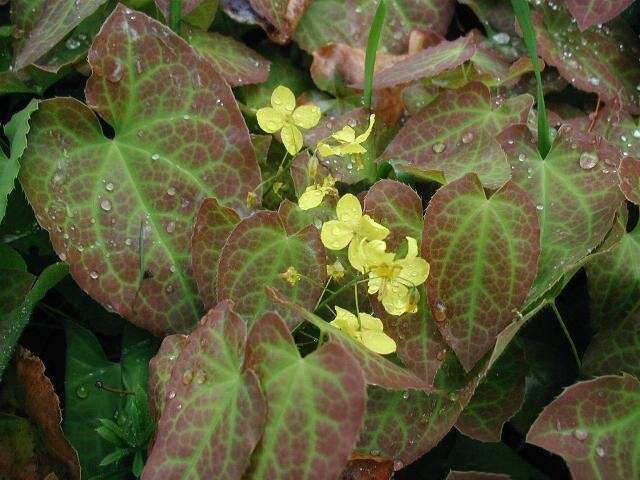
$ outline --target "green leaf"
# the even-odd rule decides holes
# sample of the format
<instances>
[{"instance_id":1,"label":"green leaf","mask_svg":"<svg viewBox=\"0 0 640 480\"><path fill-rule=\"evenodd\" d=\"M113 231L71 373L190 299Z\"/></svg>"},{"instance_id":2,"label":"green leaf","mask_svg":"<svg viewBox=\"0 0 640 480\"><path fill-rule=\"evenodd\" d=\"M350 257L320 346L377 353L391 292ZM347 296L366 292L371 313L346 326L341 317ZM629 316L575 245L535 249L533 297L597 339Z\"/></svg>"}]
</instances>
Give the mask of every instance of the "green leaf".
<instances>
[{"instance_id":1,"label":"green leaf","mask_svg":"<svg viewBox=\"0 0 640 480\"><path fill-rule=\"evenodd\" d=\"M470 172L476 173L487 188L497 188L509 179L510 171L503 152L494 137L509 125L525 122L533 102L531 95L522 95L508 99L499 108L494 108L489 89L479 82L472 82L460 89L445 91L419 113L409 119L385 151L383 158L388 159L396 169L443 183L451 182Z\"/></svg>"},{"instance_id":2,"label":"green leaf","mask_svg":"<svg viewBox=\"0 0 640 480\"><path fill-rule=\"evenodd\" d=\"M619 167L620 188L627 199L637 205L640 205L640 160L635 159L632 157L624 157Z\"/></svg>"},{"instance_id":3,"label":"green leaf","mask_svg":"<svg viewBox=\"0 0 640 480\"><path fill-rule=\"evenodd\" d=\"M640 77L640 48L637 43L637 38L630 27L621 19L600 27L593 27L581 33L565 9L561 7L556 9L545 8L543 12L533 12L533 21L539 53L546 63L556 67L561 75L575 87L586 92L596 93L605 102L620 101L629 112L635 114L640 113L640 97L636 88Z\"/></svg>"},{"instance_id":4,"label":"green leaf","mask_svg":"<svg viewBox=\"0 0 640 480\"><path fill-rule=\"evenodd\" d=\"M470 174L436 191L431 199L425 215L425 225L422 241L422 256L432 265L427 287L430 306L441 333L446 341L453 349L467 371L492 347L498 335L514 318L516 313L522 306L535 277L539 253L539 227L535 208L524 191L512 182L508 182L488 199L478 178Z\"/></svg>"},{"instance_id":5,"label":"green leaf","mask_svg":"<svg viewBox=\"0 0 640 480\"><path fill-rule=\"evenodd\" d=\"M189 478L193 479L240 478L248 465L251 453L261 437L266 411L266 406L257 377L249 364L246 370L243 364L246 338L246 324L232 309L232 302L222 302L208 313L189 336L172 368L166 388L165 406L158 424L156 439L144 470L143 479L166 479Z\"/></svg>"},{"instance_id":6,"label":"green leaf","mask_svg":"<svg viewBox=\"0 0 640 480\"><path fill-rule=\"evenodd\" d=\"M603 24L616 17L626 8L633 3L633 0L567 0L566 3L569 10L578 23L579 28L583 31L592 26L598 24Z\"/></svg>"},{"instance_id":7,"label":"green leaf","mask_svg":"<svg viewBox=\"0 0 640 480\"><path fill-rule=\"evenodd\" d=\"M561 395L545 408L532 427L527 436L527 441L561 456L565 459L574 478L579 479L618 478L637 478L640 473L640 466L637 460L638 433L640 429L640 384L636 378L626 374L622 376L604 376L588 381L578 383L566 389Z\"/></svg>"},{"instance_id":8,"label":"green leaf","mask_svg":"<svg viewBox=\"0 0 640 480\"><path fill-rule=\"evenodd\" d=\"M4 307L0 311L0 376L1 376L25 327L29 321L31 315L37 303L46 295L47 291L68 274L68 266L62 262L47 266L33 283L33 275L17 270L2 270L0 276L4 279L2 283L11 282L9 293L9 307L16 305L10 311ZM2 287L3 295L8 295L5 293L6 284ZM27 293L27 286L32 284Z\"/></svg>"},{"instance_id":9,"label":"green leaf","mask_svg":"<svg viewBox=\"0 0 640 480\"><path fill-rule=\"evenodd\" d=\"M221 252L218 268L217 291L219 300L231 299L236 303L236 310L250 325L258 320L264 312L271 310L275 307L278 312L281 308L271 302L265 287L278 289L289 299L309 309L313 309L321 295L326 281L326 263L325 250L321 242L318 230L314 227L310 226L294 234L289 234L278 212L260 211L240 222L230 234ZM295 284L288 283L282 276L291 266L300 276Z\"/></svg>"},{"instance_id":10,"label":"green leaf","mask_svg":"<svg viewBox=\"0 0 640 480\"><path fill-rule=\"evenodd\" d=\"M386 0L378 0L378 4L369 29L369 34L367 40L364 67L364 86L362 98L364 106L370 110L372 106L373 80L376 58L386 14Z\"/></svg>"},{"instance_id":11,"label":"green leaf","mask_svg":"<svg viewBox=\"0 0 640 480\"><path fill-rule=\"evenodd\" d=\"M217 71L227 82L231 87L235 87L247 84L255 84L264 82L268 78L270 67L270 62L253 50L249 48L243 43L229 37L213 32L207 32L196 30L190 30L187 35L188 43L199 53L212 62Z\"/></svg>"},{"instance_id":12,"label":"green leaf","mask_svg":"<svg viewBox=\"0 0 640 480\"><path fill-rule=\"evenodd\" d=\"M105 138L94 111L74 99L60 98L43 101L32 119L29 144L23 156L20 180L41 225L49 231L56 253L69 262L73 278L91 297L134 323L155 333L190 330L200 316L201 306L190 270L189 248L195 215L203 197L216 197L220 203L246 213L245 196L261 182L251 140L230 89L207 62L167 28L143 14L133 13L120 4L103 26L88 55L93 72L86 85L87 102L116 130L114 139Z\"/></svg>"},{"instance_id":13,"label":"green leaf","mask_svg":"<svg viewBox=\"0 0 640 480\"><path fill-rule=\"evenodd\" d=\"M176 32L179 30L180 20L204 30L207 30L213 21L218 8L219 0L183 0L179 2L172 0L156 0L155 3L169 25L172 20L171 17L170 9L177 5L176 12L180 17L176 24L171 28Z\"/></svg>"},{"instance_id":14,"label":"green leaf","mask_svg":"<svg viewBox=\"0 0 640 480\"><path fill-rule=\"evenodd\" d=\"M356 47L365 48L371 23L375 13L369 0L314 0L300 21L293 39L305 50L310 53L330 42L347 44ZM448 0L388 0L386 20L382 33L381 50L399 54L407 52L410 31L417 28L439 34L444 35L452 18L455 2Z\"/></svg>"},{"instance_id":15,"label":"green leaf","mask_svg":"<svg viewBox=\"0 0 640 480\"><path fill-rule=\"evenodd\" d=\"M306 357L301 358L286 325L276 314L265 314L253 327L248 337L246 366L258 374L267 401L268 409L264 433L253 456L248 476L253 479L278 478L314 479L319 478L337 478L344 467L358 438L358 432L364 419L366 396L364 376L356 361L345 348L334 342L328 342ZM287 455L282 452L295 452Z\"/></svg>"},{"instance_id":16,"label":"green leaf","mask_svg":"<svg viewBox=\"0 0 640 480\"><path fill-rule=\"evenodd\" d=\"M23 272L27 271L26 263L20 254L16 250L5 244L0 244L0 269L6 269L17 270ZM8 311L12 308L6 308L4 303L0 311ZM12 282L12 279L9 284L8 288ZM20 297L18 294L18 301Z\"/></svg>"},{"instance_id":17,"label":"green leaf","mask_svg":"<svg viewBox=\"0 0 640 480\"><path fill-rule=\"evenodd\" d=\"M579 135L566 127L561 128L548 155L544 160L533 146L531 133L523 127L514 127L501 134L500 141L510 163L513 181L525 191L536 206L540 221L541 256L538 266L538 275L529 296L529 304L533 303L557 283L565 273L573 271L576 265L599 245L612 225L615 213L622 199L617 183L614 158L604 144L593 143L591 137Z\"/></svg>"}]
</instances>

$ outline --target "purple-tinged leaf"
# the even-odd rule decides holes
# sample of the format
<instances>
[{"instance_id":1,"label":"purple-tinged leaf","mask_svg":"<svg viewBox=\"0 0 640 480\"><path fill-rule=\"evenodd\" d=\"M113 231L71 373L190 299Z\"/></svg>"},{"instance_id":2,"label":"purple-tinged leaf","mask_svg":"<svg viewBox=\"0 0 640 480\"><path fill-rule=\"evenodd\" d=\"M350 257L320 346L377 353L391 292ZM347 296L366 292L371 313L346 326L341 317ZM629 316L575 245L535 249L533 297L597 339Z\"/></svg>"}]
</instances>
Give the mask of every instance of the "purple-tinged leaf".
<instances>
[{"instance_id":1,"label":"purple-tinged leaf","mask_svg":"<svg viewBox=\"0 0 640 480\"><path fill-rule=\"evenodd\" d=\"M494 138L499 132L510 125L525 122L534 100L530 95L522 95L508 99L499 108L494 108L489 89L479 82L473 82L460 89L445 91L416 115L410 118L387 148L384 154L396 168L443 183L451 182L470 172L478 174L483 184L489 188L497 188L509 179L510 171L503 152Z\"/></svg>"},{"instance_id":2,"label":"purple-tinged leaf","mask_svg":"<svg viewBox=\"0 0 640 480\"><path fill-rule=\"evenodd\" d=\"M148 387L151 415L158 421L164 409L167 390L166 389L171 377L172 371L177 359L187 343L189 336L178 334L165 336L157 353L149 362L149 376Z\"/></svg>"},{"instance_id":3,"label":"purple-tinged leaf","mask_svg":"<svg viewBox=\"0 0 640 480\"><path fill-rule=\"evenodd\" d=\"M189 336L171 371L171 376L166 386L165 406L158 424L156 439L142 475L143 480L200 479L222 478L240 479L249 463L251 453L261 438L266 412L266 403L261 391L258 378L252 370L244 368L246 332L246 323L233 311L231 302L221 302L217 307L204 316L197 327Z\"/></svg>"},{"instance_id":4,"label":"purple-tinged leaf","mask_svg":"<svg viewBox=\"0 0 640 480\"><path fill-rule=\"evenodd\" d=\"M375 10L369 0L314 0L298 25L294 38L303 49L311 53L327 43L342 43L361 48L366 46L370 27ZM408 51L410 33L414 28L442 35L446 33L453 14L455 2L451 0L395 0L387 3L387 11L382 33L380 50L400 54Z\"/></svg>"},{"instance_id":5,"label":"purple-tinged leaf","mask_svg":"<svg viewBox=\"0 0 640 480\"><path fill-rule=\"evenodd\" d=\"M475 38L470 35L453 41L444 40L438 44L420 51L401 60L390 67L381 71L374 76L374 88L379 89L408 83L422 78L435 76L443 72L461 65L471 58L476 53L476 45Z\"/></svg>"},{"instance_id":6,"label":"purple-tinged leaf","mask_svg":"<svg viewBox=\"0 0 640 480\"><path fill-rule=\"evenodd\" d=\"M592 137L579 134L566 127L561 128L546 158L542 159L535 146L532 134L523 126L509 128L500 135L501 144L512 167L512 180L525 191L536 206L540 221L541 251L537 277L529 296L529 302L533 302L550 289L565 273L573 270L576 264L589 254L600 244L611 227L616 212L623 198L617 186L617 175L615 171L618 160L615 153L604 142L598 143Z\"/></svg>"},{"instance_id":7,"label":"purple-tinged leaf","mask_svg":"<svg viewBox=\"0 0 640 480\"><path fill-rule=\"evenodd\" d=\"M29 27L16 44L16 52L14 62L14 69L19 70L31 64L35 63L67 35L75 27L97 10L107 0L88 0L80 2L65 0L48 0L42 2L35 12L22 12L30 17L26 23ZM57 72L57 67L52 70Z\"/></svg>"},{"instance_id":8,"label":"purple-tinged leaf","mask_svg":"<svg viewBox=\"0 0 640 480\"><path fill-rule=\"evenodd\" d=\"M539 54L547 64L555 66L563 77L578 89L598 94L605 102L619 100L631 113L640 114L640 93L637 89L638 81L640 77L640 48L637 44L637 38L631 29L622 19L601 27L593 27L581 33L577 26L572 23L570 15L563 9L547 9L542 12L533 12L532 14Z\"/></svg>"},{"instance_id":9,"label":"purple-tinged leaf","mask_svg":"<svg viewBox=\"0 0 640 480\"><path fill-rule=\"evenodd\" d=\"M578 23L579 28L583 31L596 24L603 24L611 20L617 16L633 2L633 0L566 0L566 4L569 10Z\"/></svg>"},{"instance_id":10,"label":"purple-tinged leaf","mask_svg":"<svg viewBox=\"0 0 640 480\"><path fill-rule=\"evenodd\" d=\"M636 478L640 475L640 466L637 460L638 434L640 427L640 384L636 378L626 374L622 376L604 376L588 381L578 383L568 388L542 411L528 433L526 441L562 456L566 460L573 478L582 480Z\"/></svg>"},{"instance_id":11,"label":"purple-tinged leaf","mask_svg":"<svg viewBox=\"0 0 640 480\"><path fill-rule=\"evenodd\" d=\"M524 191L513 182L508 182L488 199L477 176L470 174L438 190L432 198L426 211L421 254L432 265L427 287L430 306L439 329L445 340L453 349L467 372L492 347L498 334L513 320L516 311L521 308L535 277L539 253L539 227L535 207Z\"/></svg>"},{"instance_id":12,"label":"purple-tinged leaf","mask_svg":"<svg viewBox=\"0 0 640 480\"><path fill-rule=\"evenodd\" d=\"M217 71L227 82L231 87L235 87L248 84L255 84L264 82L268 78L270 67L270 62L256 52L237 40L214 32L208 32L196 30L191 30L188 34L188 40L191 46L199 53L212 62Z\"/></svg>"},{"instance_id":13,"label":"purple-tinged leaf","mask_svg":"<svg viewBox=\"0 0 640 480\"><path fill-rule=\"evenodd\" d=\"M272 303L265 288L269 287L277 289L288 299L310 309L314 308L323 291L326 280L326 263L325 250L321 242L318 230L314 227L310 226L294 234L289 234L278 212L260 211L241 221L230 234L220 254L217 285L218 300L229 299L236 302L236 310L250 325L258 320L264 312L274 309L280 311L280 305ZM283 276L291 267L299 274L299 278L292 284L287 282Z\"/></svg>"},{"instance_id":14,"label":"purple-tinged leaf","mask_svg":"<svg viewBox=\"0 0 640 480\"><path fill-rule=\"evenodd\" d=\"M220 203L246 213L245 196L260 183L259 171L247 129L231 91L209 62L204 60L179 37L146 15L118 6L103 26L90 51L88 59L93 71L86 88L87 103L115 128L115 138L105 138L95 113L77 100L62 98L43 101L31 118L31 129L22 162L20 181L41 225L49 231L56 252L70 264L71 273L78 284L99 302L138 325L157 333L188 331L201 315L201 305L191 273L189 252L195 215L203 197L216 197Z\"/></svg>"},{"instance_id":15,"label":"purple-tinged leaf","mask_svg":"<svg viewBox=\"0 0 640 480\"><path fill-rule=\"evenodd\" d=\"M345 466L358 437L358 433L364 418L366 398L364 376L356 361L345 348L334 342L327 343L302 359L287 327L281 318L269 312L254 324L247 342L246 367L255 370L259 377L268 405L267 417L263 436L253 455L248 477L254 479L294 478L302 480L336 478Z\"/></svg>"},{"instance_id":16,"label":"purple-tinged leaf","mask_svg":"<svg viewBox=\"0 0 640 480\"><path fill-rule=\"evenodd\" d=\"M631 202L640 205L640 161L632 157L625 157L621 162L619 170L619 182L620 188L627 199Z\"/></svg>"},{"instance_id":17,"label":"purple-tinged leaf","mask_svg":"<svg viewBox=\"0 0 640 480\"><path fill-rule=\"evenodd\" d=\"M196 218L191 244L192 270L197 284L200 297L206 309L213 308L217 302L217 291L216 287L220 254L231 232L241 220L236 211L230 208L220 205L216 199L210 198L203 201Z\"/></svg>"}]
</instances>

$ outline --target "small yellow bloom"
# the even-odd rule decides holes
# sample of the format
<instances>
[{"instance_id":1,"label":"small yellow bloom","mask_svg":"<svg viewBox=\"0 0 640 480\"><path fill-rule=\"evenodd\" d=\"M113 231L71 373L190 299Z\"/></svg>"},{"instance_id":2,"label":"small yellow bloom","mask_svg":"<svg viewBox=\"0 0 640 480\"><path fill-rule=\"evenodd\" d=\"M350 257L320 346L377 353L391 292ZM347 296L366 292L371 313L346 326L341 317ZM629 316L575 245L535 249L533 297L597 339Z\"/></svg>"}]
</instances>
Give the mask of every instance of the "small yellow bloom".
<instances>
[{"instance_id":1,"label":"small yellow bloom","mask_svg":"<svg viewBox=\"0 0 640 480\"><path fill-rule=\"evenodd\" d=\"M359 312L358 317L352 313L340 307L336 306L336 317L330 324L341 330L362 344L368 349L380 354L389 354L396 351L396 344L394 340L383 332L383 325L381 320L369 314Z\"/></svg>"},{"instance_id":2,"label":"small yellow bloom","mask_svg":"<svg viewBox=\"0 0 640 480\"><path fill-rule=\"evenodd\" d=\"M372 240L381 240L387 237L390 232L386 227L377 223L368 215L363 215L361 206L359 200L353 194L346 194L337 202L336 211L338 219L325 222L322 226L321 235L321 239L326 248L333 250L340 250L349 245L348 255L350 262L354 265L356 251L355 248L359 243L361 239Z\"/></svg>"},{"instance_id":3,"label":"small yellow bloom","mask_svg":"<svg viewBox=\"0 0 640 480\"><path fill-rule=\"evenodd\" d=\"M247 208L251 209L257 202L257 196L255 192L250 190L247 194L246 198L246 202Z\"/></svg>"},{"instance_id":4,"label":"small yellow bloom","mask_svg":"<svg viewBox=\"0 0 640 480\"><path fill-rule=\"evenodd\" d=\"M324 178L324 179L322 184L314 184L307 187L305 191L300 197L298 201L299 207L303 210L308 210L319 206L326 195L332 195L337 196L338 192L334 185L336 182L334 178L330 175Z\"/></svg>"},{"instance_id":5,"label":"small yellow bloom","mask_svg":"<svg viewBox=\"0 0 640 480\"><path fill-rule=\"evenodd\" d=\"M293 266L289 266L287 270L279 275L281 278L292 286L294 286L299 282L302 277L300 273Z\"/></svg>"},{"instance_id":6,"label":"small yellow bloom","mask_svg":"<svg viewBox=\"0 0 640 480\"><path fill-rule=\"evenodd\" d=\"M369 272L368 293L377 294L386 311L393 315L400 315L404 313L416 311L419 298L419 294L416 290L417 286L425 282L429 273L429 264L423 259L418 256L416 239L407 236L408 250L404 259L395 259L395 255L386 251L386 245L384 241L375 241L369 242L362 240L354 255L358 264L362 267L361 271Z\"/></svg>"},{"instance_id":7,"label":"small yellow bloom","mask_svg":"<svg viewBox=\"0 0 640 480\"><path fill-rule=\"evenodd\" d=\"M339 143L336 145L332 145L322 142L318 145L318 153L324 157L334 155L342 156L366 153L366 149L361 144L367 140L372 130L375 120L375 115L371 113L369 120L369 125L366 131L360 135L356 136L355 130L351 127L347 125L337 132L330 136Z\"/></svg>"},{"instance_id":8,"label":"small yellow bloom","mask_svg":"<svg viewBox=\"0 0 640 480\"><path fill-rule=\"evenodd\" d=\"M345 268L338 259L334 263L326 266L327 275L334 280L339 281L344 277L345 273Z\"/></svg>"},{"instance_id":9,"label":"small yellow bloom","mask_svg":"<svg viewBox=\"0 0 640 480\"><path fill-rule=\"evenodd\" d=\"M267 133L274 133L280 131L282 141L289 154L294 155L302 149L303 143L303 137L298 127L305 129L309 129L315 127L319 122L321 115L320 109L314 105L304 105L296 107L296 100L292 91L286 87L280 85L273 91L271 99L271 107L266 107L259 109L256 113L257 120L260 127Z\"/></svg>"}]
</instances>

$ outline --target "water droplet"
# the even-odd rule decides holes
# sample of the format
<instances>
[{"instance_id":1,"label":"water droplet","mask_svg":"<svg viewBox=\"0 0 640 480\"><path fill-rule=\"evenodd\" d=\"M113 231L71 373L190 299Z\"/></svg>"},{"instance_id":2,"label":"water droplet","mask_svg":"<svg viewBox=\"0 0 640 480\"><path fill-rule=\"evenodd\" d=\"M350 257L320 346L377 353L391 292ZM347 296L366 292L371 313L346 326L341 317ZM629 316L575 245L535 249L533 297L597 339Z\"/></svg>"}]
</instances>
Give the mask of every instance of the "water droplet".
<instances>
[{"instance_id":1,"label":"water droplet","mask_svg":"<svg viewBox=\"0 0 640 480\"><path fill-rule=\"evenodd\" d=\"M442 349L444 350L440 350L437 354L436 357L438 361L443 361L447 353L447 349Z\"/></svg>"},{"instance_id":2,"label":"water droplet","mask_svg":"<svg viewBox=\"0 0 640 480\"><path fill-rule=\"evenodd\" d=\"M168 395L169 400L170 399L174 399L176 395L176 392L174 391L170 391Z\"/></svg>"},{"instance_id":3,"label":"water droplet","mask_svg":"<svg viewBox=\"0 0 640 480\"><path fill-rule=\"evenodd\" d=\"M194 379L197 384L203 384L207 379L207 375L205 371L203 370L198 370L195 375L195 377Z\"/></svg>"},{"instance_id":4,"label":"water droplet","mask_svg":"<svg viewBox=\"0 0 640 480\"><path fill-rule=\"evenodd\" d=\"M605 451L603 447L599 446L597 446L595 451L598 456L602 458L603 457L605 456Z\"/></svg>"},{"instance_id":5,"label":"water droplet","mask_svg":"<svg viewBox=\"0 0 640 480\"><path fill-rule=\"evenodd\" d=\"M380 455L380 451L376 449L372 449L370 452L370 455L373 456L378 456Z\"/></svg>"},{"instance_id":6,"label":"water droplet","mask_svg":"<svg viewBox=\"0 0 640 480\"><path fill-rule=\"evenodd\" d=\"M192 382L193 378L194 375L192 369L188 369L183 372L182 379L182 383L186 385L190 384Z\"/></svg>"},{"instance_id":7,"label":"water droplet","mask_svg":"<svg viewBox=\"0 0 640 480\"><path fill-rule=\"evenodd\" d=\"M470 143L474 139L474 135L473 132L466 132L462 137L462 142L466 144Z\"/></svg>"},{"instance_id":8,"label":"water droplet","mask_svg":"<svg viewBox=\"0 0 640 480\"><path fill-rule=\"evenodd\" d=\"M456 392L450 392L448 395L449 400L453 401L451 402L456 402L458 400L458 396Z\"/></svg>"},{"instance_id":9,"label":"water droplet","mask_svg":"<svg viewBox=\"0 0 640 480\"><path fill-rule=\"evenodd\" d=\"M151 159L154 160L159 160L160 156L159 154L155 153L151 155Z\"/></svg>"},{"instance_id":10,"label":"water droplet","mask_svg":"<svg viewBox=\"0 0 640 480\"><path fill-rule=\"evenodd\" d=\"M96 279L100 276L99 275L96 271L91 271L89 274L89 275L92 279Z\"/></svg>"},{"instance_id":11,"label":"water droplet","mask_svg":"<svg viewBox=\"0 0 640 480\"><path fill-rule=\"evenodd\" d=\"M109 211L112 209L112 205L109 199L103 199L102 201L101 199L100 205L103 210L108 212Z\"/></svg>"},{"instance_id":12,"label":"water droplet","mask_svg":"<svg viewBox=\"0 0 640 480\"><path fill-rule=\"evenodd\" d=\"M108 191L113 191L114 189L114 184L111 182L107 182L105 185L105 189Z\"/></svg>"},{"instance_id":13,"label":"water droplet","mask_svg":"<svg viewBox=\"0 0 640 480\"><path fill-rule=\"evenodd\" d=\"M409 398L409 393L410 392L407 391L403 392L402 397L405 401L406 400Z\"/></svg>"},{"instance_id":14,"label":"water droplet","mask_svg":"<svg viewBox=\"0 0 640 480\"><path fill-rule=\"evenodd\" d=\"M434 314L436 322L444 322L446 319L446 308L445 304L439 301L438 301L435 306L435 310Z\"/></svg>"},{"instance_id":15,"label":"water droplet","mask_svg":"<svg viewBox=\"0 0 640 480\"><path fill-rule=\"evenodd\" d=\"M76 390L76 394L78 398L83 399L87 398L89 394L88 390L83 386L79 386Z\"/></svg>"},{"instance_id":16,"label":"water droplet","mask_svg":"<svg viewBox=\"0 0 640 480\"><path fill-rule=\"evenodd\" d=\"M67 48L71 50L74 50L80 47L81 42L73 37L69 37L65 42L66 49Z\"/></svg>"},{"instance_id":17,"label":"water droplet","mask_svg":"<svg viewBox=\"0 0 640 480\"><path fill-rule=\"evenodd\" d=\"M398 471L402 469L404 466L403 462L400 460L395 460L393 465L394 471Z\"/></svg>"},{"instance_id":18,"label":"water droplet","mask_svg":"<svg viewBox=\"0 0 640 480\"><path fill-rule=\"evenodd\" d=\"M544 210L544 206L540 204L538 204L537 206L536 204L536 208L539 212L540 211Z\"/></svg>"},{"instance_id":19,"label":"water droplet","mask_svg":"<svg viewBox=\"0 0 640 480\"><path fill-rule=\"evenodd\" d=\"M594 168L598 164L599 160L598 156L596 154L588 152L583 152L579 158L579 163L581 168L587 170Z\"/></svg>"},{"instance_id":20,"label":"water droplet","mask_svg":"<svg viewBox=\"0 0 640 480\"><path fill-rule=\"evenodd\" d=\"M108 80L113 83L115 83L119 82L122 78L124 74L124 71L123 66L121 62L117 60L115 60L113 68L109 73L107 76L107 80Z\"/></svg>"},{"instance_id":21,"label":"water droplet","mask_svg":"<svg viewBox=\"0 0 640 480\"><path fill-rule=\"evenodd\" d=\"M575 438L581 441L585 440L588 436L588 432L584 430L580 429L576 429L574 432L574 434Z\"/></svg>"},{"instance_id":22,"label":"water droplet","mask_svg":"<svg viewBox=\"0 0 640 480\"><path fill-rule=\"evenodd\" d=\"M176 189L173 187L169 187L167 190L167 195L172 196L174 196L176 193Z\"/></svg>"},{"instance_id":23,"label":"water droplet","mask_svg":"<svg viewBox=\"0 0 640 480\"><path fill-rule=\"evenodd\" d=\"M492 36L492 40L496 43L500 45L505 45L509 43L510 39L510 35L504 32L500 32L498 33L497 33Z\"/></svg>"},{"instance_id":24,"label":"water droplet","mask_svg":"<svg viewBox=\"0 0 640 480\"><path fill-rule=\"evenodd\" d=\"M128 246L132 245L132 240L130 238L126 238L128 239L125 239L124 244Z\"/></svg>"},{"instance_id":25,"label":"water droplet","mask_svg":"<svg viewBox=\"0 0 640 480\"><path fill-rule=\"evenodd\" d=\"M184 114L183 117L184 120L188 120L190 119L190 115L186 114Z\"/></svg>"},{"instance_id":26,"label":"water droplet","mask_svg":"<svg viewBox=\"0 0 640 480\"><path fill-rule=\"evenodd\" d=\"M176 405L176 409L179 410L181 410L182 406L183 405L179 403L179 404Z\"/></svg>"},{"instance_id":27,"label":"water droplet","mask_svg":"<svg viewBox=\"0 0 640 480\"><path fill-rule=\"evenodd\" d=\"M600 79L596 77L590 77L589 79L589 83L594 86L598 86L600 83Z\"/></svg>"},{"instance_id":28,"label":"water droplet","mask_svg":"<svg viewBox=\"0 0 640 480\"><path fill-rule=\"evenodd\" d=\"M432 149L434 153L441 153L446 149L446 145L445 144L441 142L438 142L432 145Z\"/></svg>"},{"instance_id":29,"label":"water droplet","mask_svg":"<svg viewBox=\"0 0 640 480\"><path fill-rule=\"evenodd\" d=\"M518 156L518 160L521 162L524 162L526 158L526 155L524 153L520 153Z\"/></svg>"},{"instance_id":30,"label":"water droplet","mask_svg":"<svg viewBox=\"0 0 640 480\"><path fill-rule=\"evenodd\" d=\"M175 223L174 221L170 221L166 226L166 232L169 233L173 233L175 230Z\"/></svg>"},{"instance_id":31,"label":"water droplet","mask_svg":"<svg viewBox=\"0 0 640 480\"><path fill-rule=\"evenodd\" d=\"M640 139L640 128L638 128L634 130L633 135L636 138Z\"/></svg>"}]
</instances>

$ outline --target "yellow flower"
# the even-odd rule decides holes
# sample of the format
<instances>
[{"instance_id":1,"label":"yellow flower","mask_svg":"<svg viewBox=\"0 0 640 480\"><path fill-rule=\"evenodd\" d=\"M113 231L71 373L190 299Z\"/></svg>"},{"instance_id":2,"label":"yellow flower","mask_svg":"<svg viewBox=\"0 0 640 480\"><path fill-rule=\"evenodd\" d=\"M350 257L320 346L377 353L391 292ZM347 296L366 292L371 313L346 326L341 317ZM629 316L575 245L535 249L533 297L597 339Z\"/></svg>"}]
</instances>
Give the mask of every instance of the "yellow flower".
<instances>
[{"instance_id":1,"label":"yellow flower","mask_svg":"<svg viewBox=\"0 0 640 480\"><path fill-rule=\"evenodd\" d=\"M375 241L369 242L362 240L354 256L362 267L362 271L369 271L368 294L376 294L387 312L393 315L401 315L407 312L416 312L419 298L416 287L426 281L429 273L429 264L423 259L418 256L416 239L406 236L408 247L407 255L402 259L396 259L393 253L386 252L386 245L384 241Z\"/></svg>"},{"instance_id":2,"label":"yellow flower","mask_svg":"<svg viewBox=\"0 0 640 480\"><path fill-rule=\"evenodd\" d=\"M361 239L374 240L381 240L387 237L389 233L388 229L374 221L369 215L363 215L361 206L359 201L353 194L346 194L337 202L336 211L338 219L326 222L322 225L321 236L322 243L330 250L340 250L349 245L348 257L353 266L354 262L353 256L357 253L355 248L359 243Z\"/></svg>"},{"instance_id":3,"label":"yellow flower","mask_svg":"<svg viewBox=\"0 0 640 480\"><path fill-rule=\"evenodd\" d=\"M369 125L366 131L360 135L356 136L355 130L351 127L347 125L337 132L330 136L339 143L336 145L332 145L322 142L318 145L318 153L324 157L334 155L342 156L356 154L361 154L366 153L366 149L361 144L367 140L372 130L375 120L375 115L371 113L369 120Z\"/></svg>"},{"instance_id":4,"label":"yellow flower","mask_svg":"<svg viewBox=\"0 0 640 480\"><path fill-rule=\"evenodd\" d=\"M308 210L319 206L322 202L325 196L329 194L337 196L338 192L334 185L336 182L334 178L330 175L324 178L324 179L322 184L314 184L307 187L305 191L300 197L298 201L299 207L303 210Z\"/></svg>"},{"instance_id":5,"label":"yellow flower","mask_svg":"<svg viewBox=\"0 0 640 480\"><path fill-rule=\"evenodd\" d=\"M267 133L274 133L279 131L284 145L288 152L293 156L302 149L303 143L303 137L298 127L305 129L309 129L315 127L319 122L321 115L320 109L314 105L303 105L296 108L296 100L292 91L282 85L275 88L272 94L271 101L271 107L265 107L258 110L256 115L259 126Z\"/></svg>"},{"instance_id":6,"label":"yellow flower","mask_svg":"<svg viewBox=\"0 0 640 480\"><path fill-rule=\"evenodd\" d=\"M345 275L345 271L344 267L340 261L336 260L333 264L327 265L326 266L327 275L331 277L334 280L338 281L342 279Z\"/></svg>"},{"instance_id":7,"label":"yellow flower","mask_svg":"<svg viewBox=\"0 0 640 480\"><path fill-rule=\"evenodd\" d=\"M359 312L358 317L347 310L336 306L336 317L330 324L343 331L370 350L380 354L389 354L395 352L396 348L396 344L394 340L383 332L383 325L381 320L369 314Z\"/></svg>"},{"instance_id":8,"label":"yellow flower","mask_svg":"<svg viewBox=\"0 0 640 480\"><path fill-rule=\"evenodd\" d=\"M293 266L289 266L287 270L279 275L281 278L292 286L295 286L300 280L302 276Z\"/></svg>"}]
</instances>

